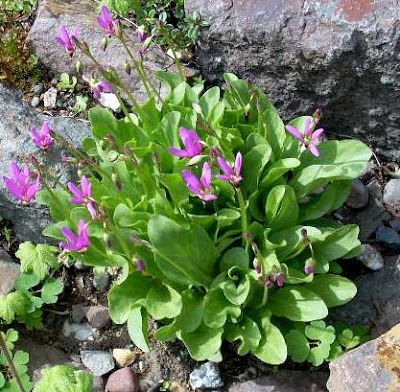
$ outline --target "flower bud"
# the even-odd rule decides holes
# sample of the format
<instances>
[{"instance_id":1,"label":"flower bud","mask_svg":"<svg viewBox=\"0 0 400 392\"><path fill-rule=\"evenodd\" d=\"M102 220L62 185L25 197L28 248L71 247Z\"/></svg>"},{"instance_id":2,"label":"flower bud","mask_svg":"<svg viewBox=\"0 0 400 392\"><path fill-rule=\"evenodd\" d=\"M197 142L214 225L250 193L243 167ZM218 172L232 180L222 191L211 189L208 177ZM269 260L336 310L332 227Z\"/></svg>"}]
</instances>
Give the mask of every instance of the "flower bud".
<instances>
[{"instance_id":1,"label":"flower bud","mask_svg":"<svg viewBox=\"0 0 400 392\"><path fill-rule=\"evenodd\" d=\"M84 63L80 60L78 60L75 65L75 66L77 73L81 74L80 73L83 71L84 65Z\"/></svg>"},{"instance_id":2,"label":"flower bud","mask_svg":"<svg viewBox=\"0 0 400 392\"><path fill-rule=\"evenodd\" d=\"M131 75L132 68L130 63L127 60L124 64L124 68L125 72L129 75Z\"/></svg>"},{"instance_id":3,"label":"flower bud","mask_svg":"<svg viewBox=\"0 0 400 392\"><path fill-rule=\"evenodd\" d=\"M107 48L108 44L108 39L107 37L103 37L103 39L101 41L101 46L104 52Z\"/></svg>"}]
</instances>

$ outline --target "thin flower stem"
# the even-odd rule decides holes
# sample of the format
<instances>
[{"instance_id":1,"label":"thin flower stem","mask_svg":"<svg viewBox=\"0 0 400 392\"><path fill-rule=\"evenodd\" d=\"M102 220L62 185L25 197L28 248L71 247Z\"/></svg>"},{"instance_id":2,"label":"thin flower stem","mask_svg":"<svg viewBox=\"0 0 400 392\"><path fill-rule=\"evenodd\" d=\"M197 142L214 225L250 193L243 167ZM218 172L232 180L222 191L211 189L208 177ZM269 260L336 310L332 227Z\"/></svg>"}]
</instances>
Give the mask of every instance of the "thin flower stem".
<instances>
[{"instance_id":1,"label":"thin flower stem","mask_svg":"<svg viewBox=\"0 0 400 392\"><path fill-rule=\"evenodd\" d=\"M15 366L10 352L8 348L5 340L2 331L0 331L0 344L1 350L3 353L14 377L20 391L21 392L26 392L26 390L23 385L22 381Z\"/></svg>"},{"instance_id":2,"label":"thin flower stem","mask_svg":"<svg viewBox=\"0 0 400 392\"><path fill-rule=\"evenodd\" d=\"M179 74L182 80L183 81L187 80L186 79L181 62L177 55L176 54L175 50L172 49L172 51L176 65L178 69Z\"/></svg>"},{"instance_id":3,"label":"thin flower stem","mask_svg":"<svg viewBox=\"0 0 400 392\"><path fill-rule=\"evenodd\" d=\"M150 80L147 76L145 71L142 65L134 56L128 45L123 37L121 37L120 40L126 51L134 64L135 68L136 68L143 83L147 93L148 93L149 97L153 97L153 92L157 97L157 98L161 100L161 96L159 94L157 90L152 84Z\"/></svg>"},{"instance_id":4,"label":"thin flower stem","mask_svg":"<svg viewBox=\"0 0 400 392\"><path fill-rule=\"evenodd\" d=\"M247 218L247 214L246 205L241 191L240 188L237 188L236 191L239 204L240 208L241 215L242 235L242 243L244 246L247 242L245 236L246 238L247 229L248 225Z\"/></svg>"}]
</instances>

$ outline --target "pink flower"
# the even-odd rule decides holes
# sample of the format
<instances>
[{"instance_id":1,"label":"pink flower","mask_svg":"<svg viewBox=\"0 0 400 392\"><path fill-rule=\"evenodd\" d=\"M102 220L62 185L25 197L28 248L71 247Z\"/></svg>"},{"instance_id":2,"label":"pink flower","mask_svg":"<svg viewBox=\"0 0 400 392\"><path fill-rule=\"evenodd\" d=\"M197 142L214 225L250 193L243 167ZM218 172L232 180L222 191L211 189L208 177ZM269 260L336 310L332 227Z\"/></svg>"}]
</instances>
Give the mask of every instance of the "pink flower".
<instances>
[{"instance_id":1,"label":"pink flower","mask_svg":"<svg viewBox=\"0 0 400 392\"><path fill-rule=\"evenodd\" d=\"M120 21L117 19L113 19L111 11L106 7L108 6L103 5L101 9L101 16L97 16L97 21L100 27L105 30L106 34L111 37L112 36L116 36L119 34L120 30Z\"/></svg>"},{"instance_id":2,"label":"pink flower","mask_svg":"<svg viewBox=\"0 0 400 392\"><path fill-rule=\"evenodd\" d=\"M26 164L23 169L20 169L15 161L10 164L11 177L3 176L3 181L10 193L14 195L17 198L25 202L25 203L29 203L35 196L40 187L40 176L30 171ZM33 183L30 179L36 177L36 179Z\"/></svg>"},{"instance_id":3,"label":"pink flower","mask_svg":"<svg viewBox=\"0 0 400 392\"><path fill-rule=\"evenodd\" d=\"M52 134L52 130L50 126L47 122L44 122L41 129L41 132L38 131L36 127L32 127L31 126L30 131L32 135L34 144L38 147L44 150L47 150L51 145L53 141Z\"/></svg>"},{"instance_id":4,"label":"pink flower","mask_svg":"<svg viewBox=\"0 0 400 392\"><path fill-rule=\"evenodd\" d=\"M102 81L95 83L96 82L91 82L91 90L95 99L100 99L103 92L107 92L111 93L113 92L113 88L112 87L107 81L103 80Z\"/></svg>"},{"instance_id":5,"label":"pink flower","mask_svg":"<svg viewBox=\"0 0 400 392\"><path fill-rule=\"evenodd\" d=\"M137 30L137 36L140 43L144 43L148 37L148 36L144 31L144 27L142 24Z\"/></svg>"},{"instance_id":6,"label":"pink flower","mask_svg":"<svg viewBox=\"0 0 400 392\"><path fill-rule=\"evenodd\" d=\"M61 230L62 234L66 237L67 241L62 243L61 241L60 246L66 250L74 252L82 252L86 251L90 244L88 227L88 223L83 220L80 220L78 225L77 234L75 234L67 227L62 227Z\"/></svg>"},{"instance_id":7,"label":"pink flower","mask_svg":"<svg viewBox=\"0 0 400 392\"><path fill-rule=\"evenodd\" d=\"M70 55L72 56L76 49L75 41L78 39L78 33L76 29L71 35L70 35L66 29L65 26L60 26L59 30L60 34L60 35L55 38L56 42L63 46Z\"/></svg>"},{"instance_id":8,"label":"pink flower","mask_svg":"<svg viewBox=\"0 0 400 392\"><path fill-rule=\"evenodd\" d=\"M95 201L92 196L92 185L86 176L81 176L81 190L74 184L70 182L67 185L70 191L73 193L74 197L70 199L70 202L74 204L81 204L86 205L91 216L94 220L98 215L96 209L96 205Z\"/></svg>"},{"instance_id":9,"label":"pink flower","mask_svg":"<svg viewBox=\"0 0 400 392\"><path fill-rule=\"evenodd\" d=\"M241 153L239 152L236 156L235 162L233 166L229 165L225 158L221 157L217 157L217 162L219 166L224 173L223 175L216 175L217 178L222 180L231 182L232 184L236 184L242 181L241 171L242 167L243 158Z\"/></svg>"},{"instance_id":10,"label":"pink flower","mask_svg":"<svg viewBox=\"0 0 400 392\"><path fill-rule=\"evenodd\" d=\"M195 156L202 154L203 150L203 145L201 140L197 133L193 130L188 129L182 126L179 131L180 132L180 136L185 147L184 149L179 149L175 147L170 147L169 152L179 157L193 158Z\"/></svg>"},{"instance_id":11,"label":"pink flower","mask_svg":"<svg viewBox=\"0 0 400 392\"><path fill-rule=\"evenodd\" d=\"M315 126L314 122L310 119L308 119L305 124L305 128L304 132L302 132L290 124L286 126L286 130L290 133L302 143L314 156L319 157L320 153L317 147L318 139L324 131L322 128L316 129L318 130L313 131L314 126Z\"/></svg>"},{"instance_id":12,"label":"pink flower","mask_svg":"<svg viewBox=\"0 0 400 392\"><path fill-rule=\"evenodd\" d=\"M203 165L202 172L200 179L195 175L191 172L187 170L183 170L182 175L185 182L190 191L205 201L209 201L216 200L217 196L212 193L212 188L211 184L212 176L212 172L210 164L206 161Z\"/></svg>"}]
</instances>

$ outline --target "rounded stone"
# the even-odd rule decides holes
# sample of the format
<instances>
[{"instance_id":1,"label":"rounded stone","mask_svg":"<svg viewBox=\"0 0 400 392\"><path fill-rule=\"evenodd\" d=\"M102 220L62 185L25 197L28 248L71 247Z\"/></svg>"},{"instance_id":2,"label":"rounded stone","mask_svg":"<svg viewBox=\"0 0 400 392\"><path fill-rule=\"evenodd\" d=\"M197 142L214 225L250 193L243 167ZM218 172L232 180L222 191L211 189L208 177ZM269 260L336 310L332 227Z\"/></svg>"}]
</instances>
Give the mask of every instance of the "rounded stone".
<instances>
[{"instance_id":1,"label":"rounded stone","mask_svg":"<svg viewBox=\"0 0 400 392\"><path fill-rule=\"evenodd\" d=\"M34 96L31 101L31 106L34 108L38 107L40 105L40 101L41 102L39 97L38 96Z\"/></svg>"},{"instance_id":2,"label":"rounded stone","mask_svg":"<svg viewBox=\"0 0 400 392\"><path fill-rule=\"evenodd\" d=\"M138 377L131 368L126 367L121 369L120 369L111 374L107 381L106 386L106 390L109 392L139 392L139 382Z\"/></svg>"},{"instance_id":3,"label":"rounded stone","mask_svg":"<svg viewBox=\"0 0 400 392\"><path fill-rule=\"evenodd\" d=\"M113 370L115 366L113 358L110 353L103 351L96 351L84 350L80 352L80 354L82 363L96 376L101 376Z\"/></svg>"},{"instance_id":4,"label":"rounded stone","mask_svg":"<svg viewBox=\"0 0 400 392\"><path fill-rule=\"evenodd\" d=\"M359 256L358 255L358 260L362 262L366 267L372 270L379 270L384 267L384 261L383 257L379 251L376 248L369 244L364 244L363 243L361 252Z\"/></svg>"},{"instance_id":5,"label":"rounded stone","mask_svg":"<svg viewBox=\"0 0 400 392\"><path fill-rule=\"evenodd\" d=\"M32 93L33 91L34 95L40 96L44 91L44 87L43 83L40 83L36 84L32 89Z\"/></svg>"},{"instance_id":6,"label":"rounded stone","mask_svg":"<svg viewBox=\"0 0 400 392\"><path fill-rule=\"evenodd\" d=\"M368 189L361 180L357 179L355 179L352 185L352 189L348 199L347 198L346 204L350 207L356 209L362 208L368 205L369 195Z\"/></svg>"}]
</instances>

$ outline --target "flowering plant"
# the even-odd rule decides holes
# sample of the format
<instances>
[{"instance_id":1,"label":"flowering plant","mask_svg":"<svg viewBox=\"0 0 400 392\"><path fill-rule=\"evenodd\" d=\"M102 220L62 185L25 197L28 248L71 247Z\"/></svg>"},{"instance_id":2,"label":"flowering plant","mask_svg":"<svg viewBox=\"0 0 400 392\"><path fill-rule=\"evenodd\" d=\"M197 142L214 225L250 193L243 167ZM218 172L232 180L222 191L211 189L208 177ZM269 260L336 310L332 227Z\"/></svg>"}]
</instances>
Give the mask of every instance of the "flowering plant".
<instances>
[{"instance_id":1,"label":"flowering plant","mask_svg":"<svg viewBox=\"0 0 400 392\"><path fill-rule=\"evenodd\" d=\"M227 87L223 95L217 86L204 92L204 82L188 84L182 76L161 72L154 73L170 90L164 99L148 88L150 99L142 106L129 95L134 113L130 113L119 95L125 117L118 119L106 108L92 108L89 113L93 136L83 141L83 152L70 149L71 157L62 157L65 164L78 166L79 184L70 183L51 189L42 172L40 178L45 186L39 193L31 171L12 166L13 177L4 177L8 189L25 202L30 202L36 193L37 201L50 207L50 212L56 223L45 229L44 234L58 241L61 249L59 259L68 264L78 260L101 271L107 268L119 269L120 277L108 294L110 315L115 324L127 323L131 338L144 352L150 349L148 323L150 317L160 322L154 336L162 341L181 340L195 360L221 360L222 339L235 343L240 356L251 353L269 364L281 364L290 355L293 360L317 362L328 357L332 339L320 339L314 331L322 323L308 324L326 318L329 308L349 302L356 293L355 284L340 275L341 269L336 260L354 257L360 249L357 225L343 225L325 216L340 207L349 195L352 180L362 174L371 155L370 149L360 141L319 140L324 130L317 128L321 114L319 109L311 116L298 117L285 126L271 102L252 82L241 80L232 74L224 75ZM90 56L87 45L80 42L76 33L72 35L62 30L58 40L71 56L78 45ZM108 35L123 38L122 25L113 21L108 13L104 12L98 21ZM52 142L65 142L54 132L33 133L35 145L47 150ZM114 72L105 71L101 74L116 91L123 88ZM137 70L143 76L143 67Z\"/></svg>"}]
</instances>

